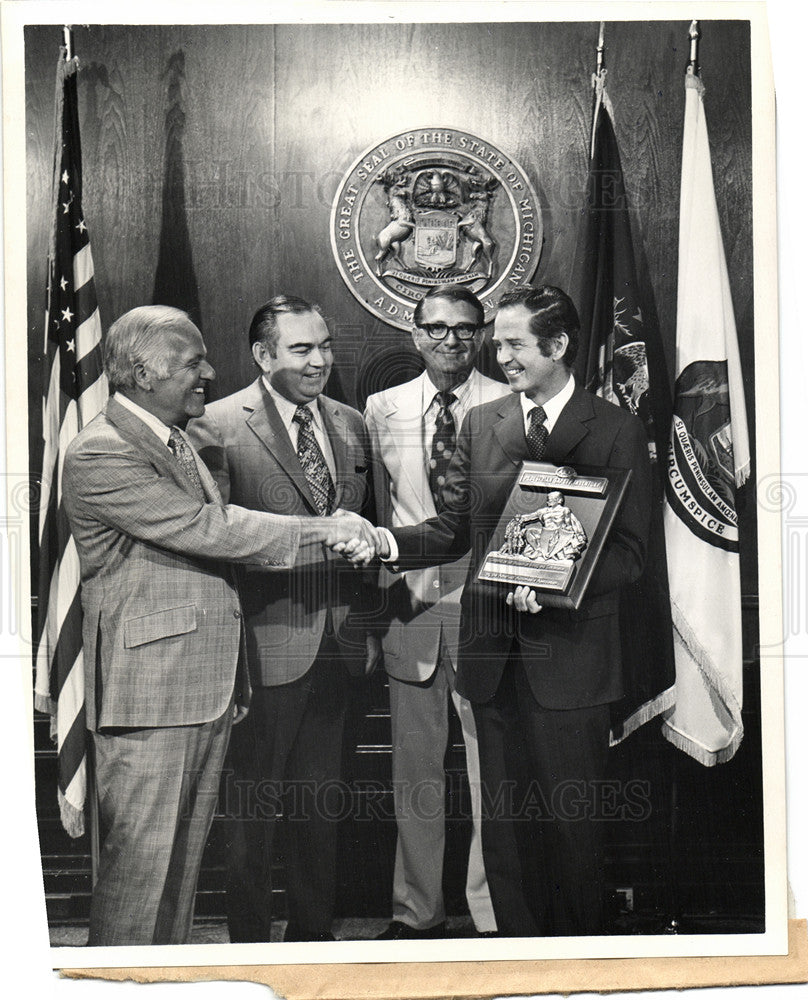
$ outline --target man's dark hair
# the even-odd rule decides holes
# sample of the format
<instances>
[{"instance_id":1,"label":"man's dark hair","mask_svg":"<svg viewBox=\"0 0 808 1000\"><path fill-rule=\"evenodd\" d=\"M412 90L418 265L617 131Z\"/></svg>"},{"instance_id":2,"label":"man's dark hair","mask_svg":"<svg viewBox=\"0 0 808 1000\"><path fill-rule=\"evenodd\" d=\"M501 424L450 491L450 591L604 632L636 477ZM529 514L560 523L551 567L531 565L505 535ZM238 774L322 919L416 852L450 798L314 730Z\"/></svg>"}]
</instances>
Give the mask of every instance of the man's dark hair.
<instances>
[{"instance_id":1,"label":"man's dark hair","mask_svg":"<svg viewBox=\"0 0 808 1000\"><path fill-rule=\"evenodd\" d=\"M253 316L249 330L249 344L251 349L256 342L264 342L270 354L274 357L277 346L278 336L277 323L279 315L288 314L302 314L312 312L322 316L320 307L299 297L283 295L278 295L260 307Z\"/></svg>"},{"instance_id":2,"label":"man's dark hair","mask_svg":"<svg viewBox=\"0 0 808 1000\"><path fill-rule=\"evenodd\" d=\"M484 308L477 297L468 289L460 285L444 284L432 287L417 303L413 315L413 321L416 326L420 326L423 310L423 303L432 299L441 298L451 301L459 301L467 303L475 310L477 327L482 327L485 322Z\"/></svg>"},{"instance_id":3,"label":"man's dark hair","mask_svg":"<svg viewBox=\"0 0 808 1000\"><path fill-rule=\"evenodd\" d=\"M576 307L566 293L554 286L543 286L536 288L529 286L520 286L505 293L499 301L498 310L521 305L531 313L529 328L539 342L539 347L543 355L549 356L551 350L550 341L561 333L567 333L568 345L562 360L568 369L572 367L577 353L580 323Z\"/></svg>"}]
</instances>

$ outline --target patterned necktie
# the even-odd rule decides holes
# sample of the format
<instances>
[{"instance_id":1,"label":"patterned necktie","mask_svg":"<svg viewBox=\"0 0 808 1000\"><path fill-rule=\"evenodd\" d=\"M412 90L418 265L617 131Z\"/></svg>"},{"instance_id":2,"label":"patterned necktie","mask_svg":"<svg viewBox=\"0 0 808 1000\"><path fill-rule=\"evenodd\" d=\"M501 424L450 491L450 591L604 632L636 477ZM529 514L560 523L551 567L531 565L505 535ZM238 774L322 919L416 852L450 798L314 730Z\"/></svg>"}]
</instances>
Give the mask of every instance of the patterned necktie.
<instances>
[{"instance_id":1,"label":"patterned necktie","mask_svg":"<svg viewBox=\"0 0 808 1000\"><path fill-rule=\"evenodd\" d=\"M530 425L526 435L530 455L532 460L539 461L544 457L549 432L545 424L546 414L543 407L535 407L529 411Z\"/></svg>"},{"instance_id":2,"label":"patterned necktie","mask_svg":"<svg viewBox=\"0 0 808 1000\"><path fill-rule=\"evenodd\" d=\"M441 490L445 482L446 473L456 445L456 431L454 419L449 407L457 398L452 391L438 391L435 398L439 405L439 409L436 417L429 469L429 483L436 509L440 509Z\"/></svg>"},{"instance_id":3,"label":"patterned necktie","mask_svg":"<svg viewBox=\"0 0 808 1000\"><path fill-rule=\"evenodd\" d=\"M298 457L306 478L318 511L321 516L328 516L333 512L336 495L335 487L323 454L316 440L312 426L312 413L308 407L299 405L296 410L293 419L299 426L297 449Z\"/></svg>"},{"instance_id":4,"label":"patterned necktie","mask_svg":"<svg viewBox=\"0 0 808 1000\"><path fill-rule=\"evenodd\" d=\"M192 483L199 499L206 502L206 497L196 463L191 449L185 440L178 428L172 426L169 438L168 444L178 463Z\"/></svg>"}]
</instances>

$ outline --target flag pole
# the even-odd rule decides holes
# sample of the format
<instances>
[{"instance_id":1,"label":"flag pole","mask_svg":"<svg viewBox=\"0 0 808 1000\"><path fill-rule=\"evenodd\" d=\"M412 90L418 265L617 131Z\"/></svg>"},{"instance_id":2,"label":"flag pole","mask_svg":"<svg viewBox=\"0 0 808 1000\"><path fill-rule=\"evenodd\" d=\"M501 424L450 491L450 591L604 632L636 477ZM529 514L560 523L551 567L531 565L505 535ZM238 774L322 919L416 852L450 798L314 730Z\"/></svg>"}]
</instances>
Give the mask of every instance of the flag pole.
<instances>
[{"instance_id":1,"label":"flag pole","mask_svg":"<svg viewBox=\"0 0 808 1000\"><path fill-rule=\"evenodd\" d=\"M682 918L678 878L680 865L679 783L680 767L678 754L672 754L672 769L669 803L670 814L669 843L673 875L669 885L670 898L671 902L669 918L663 932L670 935L677 935L681 932ZM697 19L691 21L688 34L690 41L689 58L685 76L699 76L698 51L700 35Z\"/></svg>"},{"instance_id":2,"label":"flag pole","mask_svg":"<svg viewBox=\"0 0 808 1000\"><path fill-rule=\"evenodd\" d=\"M678 755L673 753L672 758L672 770L669 800L670 817L669 834L670 866L672 874L669 885L670 913L664 929L664 933L677 936L682 930L682 910L678 880L681 856L680 847L679 794L680 765ZM685 76L699 76L698 51L700 35L697 19L691 21L688 34L690 41L689 58Z\"/></svg>"},{"instance_id":3,"label":"flag pole","mask_svg":"<svg viewBox=\"0 0 808 1000\"><path fill-rule=\"evenodd\" d=\"M91 884L94 889L98 876L98 867L100 851L100 824L99 807L95 777L95 765L94 754L90 745L86 758L86 791L87 809L89 816L90 851L91 873ZM74 58L73 33L72 25L65 24L63 30L64 64L70 64Z\"/></svg>"}]
</instances>

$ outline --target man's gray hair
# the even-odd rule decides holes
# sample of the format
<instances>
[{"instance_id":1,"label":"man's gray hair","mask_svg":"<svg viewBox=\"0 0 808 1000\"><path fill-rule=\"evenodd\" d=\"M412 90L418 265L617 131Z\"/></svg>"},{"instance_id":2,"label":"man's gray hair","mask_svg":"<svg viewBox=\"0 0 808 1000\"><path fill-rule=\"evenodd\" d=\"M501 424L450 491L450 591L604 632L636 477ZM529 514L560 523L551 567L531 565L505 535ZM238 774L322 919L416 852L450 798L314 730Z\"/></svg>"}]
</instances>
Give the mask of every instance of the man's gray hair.
<instances>
[{"instance_id":1,"label":"man's gray hair","mask_svg":"<svg viewBox=\"0 0 808 1000\"><path fill-rule=\"evenodd\" d=\"M135 387L133 368L138 363L147 365L158 378L166 378L169 374L168 365L173 343L172 335L195 327L188 314L177 308L160 305L135 307L117 319L108 330L104 342L104 367L109 383L110 393L120 389L131 389Z\"/></svg>"}]
</instances>

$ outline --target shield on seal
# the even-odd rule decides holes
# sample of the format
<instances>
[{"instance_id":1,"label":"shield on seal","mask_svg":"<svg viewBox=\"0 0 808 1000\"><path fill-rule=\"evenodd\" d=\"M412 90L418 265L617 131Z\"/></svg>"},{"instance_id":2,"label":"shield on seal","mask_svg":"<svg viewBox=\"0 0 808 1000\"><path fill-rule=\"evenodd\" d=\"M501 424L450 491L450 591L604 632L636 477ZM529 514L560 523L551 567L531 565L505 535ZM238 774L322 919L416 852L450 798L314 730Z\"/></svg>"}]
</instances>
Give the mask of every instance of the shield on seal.
<instances>
[{"instance_id":1,"label":"shield on seal","mask_svg":"<svg viewBox=\"0 0 808 1000\"><path fill-rule=\"evenodd\" d=\"M415 211L414 255L416 263L431 268L443 268L451 266L455 263L457 255L457 217L449 212L437 210Z\"/></svg>"}]
</instances>

